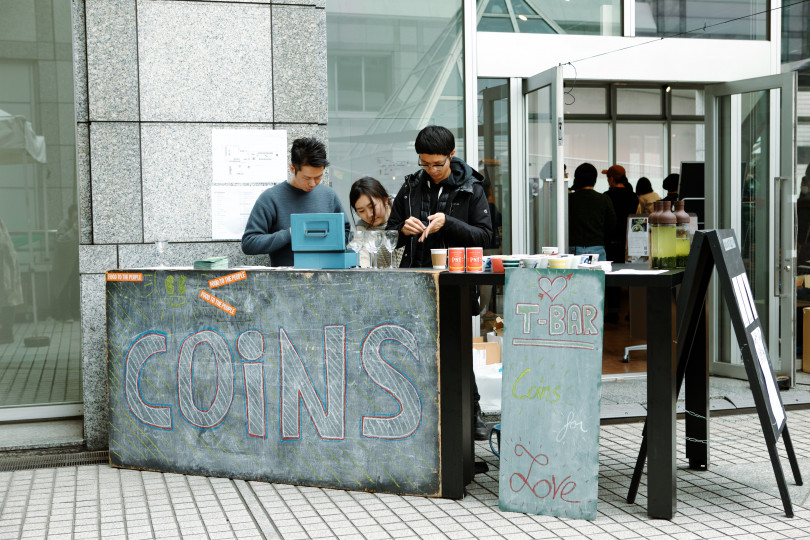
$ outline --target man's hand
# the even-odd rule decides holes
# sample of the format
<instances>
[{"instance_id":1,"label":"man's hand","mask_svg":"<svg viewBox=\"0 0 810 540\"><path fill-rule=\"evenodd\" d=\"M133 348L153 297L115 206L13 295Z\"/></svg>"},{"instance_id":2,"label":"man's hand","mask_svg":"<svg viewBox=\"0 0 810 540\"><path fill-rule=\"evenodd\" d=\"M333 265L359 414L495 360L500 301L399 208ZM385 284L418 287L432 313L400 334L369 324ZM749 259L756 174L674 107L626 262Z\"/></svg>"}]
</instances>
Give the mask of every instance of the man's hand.
<instances>
[{"instance_id":1,"label":"man's hand","mask_svg":"<svg viewBox=\"0 0 810 540\"><path fill-rule=\"evenodd\" d=\"M439 212L435 214L428 216L429 224L424 230L419 238L419 242L423 242L427 236L440 230L444 225L446 221L446 217L444 213Z\"/></svg>"},{"instance_id":2,"label":"man's hand","mask_svg":"<svg viewBox=\"0 0 810 540\"><path fill-rule=\"evenodd\" d=\"M420 220L415 217L411 216L403 223L401 230L404 235L409 236L417 235L422 233L426 228L426 227Z\"/></svg>"}]
</instances>

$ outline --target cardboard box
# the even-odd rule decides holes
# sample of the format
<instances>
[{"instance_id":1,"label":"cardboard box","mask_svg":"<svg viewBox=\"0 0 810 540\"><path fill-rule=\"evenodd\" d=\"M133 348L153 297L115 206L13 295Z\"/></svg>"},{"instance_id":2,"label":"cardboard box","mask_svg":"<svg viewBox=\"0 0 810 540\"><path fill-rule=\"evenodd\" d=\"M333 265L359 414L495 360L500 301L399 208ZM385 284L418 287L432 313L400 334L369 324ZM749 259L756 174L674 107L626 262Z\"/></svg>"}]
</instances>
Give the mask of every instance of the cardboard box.
<instances>
[{"instance_id":1,"label":"cardboard box","mask_svg":"<svg viewBox=\"0 0 810 540\"><path fill-rule=\"evenodd\" d=\"M472 339L474 344L475 343L483 343L484 341L484 337L482 336L475 336Z\"/></svg>"},{"instance_id":2,"label":"cardboard box","mask_svg":"<svg viewBox=\"0 0 810 540\"><path fill-rule=\"evenodd\" d=\"M501 363L501 344L494 342L473 342L473 348L477 350L481 350L485 351L486 357L486 364L488 365Z\"/></svg>"},{"instance_id":3,"label":"cardboard box","mask_svg":"<svg viewBox=\"0 0 810 540\"><path fill-rule=\"evenodd\" d=\"M802 372L810 372L810 307L805 307L803 310L803 330L802 363Z\"/></svg>"}]
</instances>

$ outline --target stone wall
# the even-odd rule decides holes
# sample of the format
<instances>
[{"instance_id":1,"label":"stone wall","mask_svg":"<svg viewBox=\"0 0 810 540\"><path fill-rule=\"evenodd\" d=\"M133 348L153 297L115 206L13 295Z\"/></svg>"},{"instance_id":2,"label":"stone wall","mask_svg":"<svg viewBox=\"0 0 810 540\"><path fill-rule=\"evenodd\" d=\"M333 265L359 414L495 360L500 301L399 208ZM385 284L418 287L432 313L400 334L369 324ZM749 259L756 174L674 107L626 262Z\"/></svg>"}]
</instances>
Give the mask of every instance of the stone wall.
<instances>
[{"instance_id":1,"label":"stone wall","mask_svg":"<svg viewBox=\"0 0 810 540\"><path fill-rule=\"evenodd\" d=\"M289 142L300 136L315 136L326 141L327 82L325 0L280 1L74 0L72 4L80 225L80 256L85 437L89 449L107 448L108 435L106 375L105 272L113 268L132 268L158 265L155 236L164 230L171 245L163 260L168 265L190 265L193 260L214 255L228 255L231 264L266 264L266 259L242 255L239 242L213 242L211 236L212 128L287 129Z\"/></svg>"}]
</instances>

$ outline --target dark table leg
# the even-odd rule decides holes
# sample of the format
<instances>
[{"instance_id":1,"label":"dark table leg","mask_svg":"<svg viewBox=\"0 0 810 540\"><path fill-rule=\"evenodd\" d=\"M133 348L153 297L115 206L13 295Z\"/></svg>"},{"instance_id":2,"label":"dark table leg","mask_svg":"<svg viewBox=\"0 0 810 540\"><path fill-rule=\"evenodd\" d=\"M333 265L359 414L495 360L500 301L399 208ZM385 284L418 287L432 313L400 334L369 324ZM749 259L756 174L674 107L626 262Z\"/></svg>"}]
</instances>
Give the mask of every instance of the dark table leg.
<instances>
[{"instance_id":1,"label":"dark table leg","mask_svg":"<svg viewBox=\"0 0 810 540\"><path fill-rule=\"evenodd\" d=\"M709 459L709 375L707 355L706 309L704 305L700 313L694 337L694 342L688 356L688 362L686 366L684 385L685 403L687 414L685 415L686 455L691 469L708 469Z\"/></svg>"},{"instance_id":2,"label":"dark table leg","mask_svg":"<svg viewBox=\"0 0 810 540\"><path fill-rule=\"evenodd\" d=\"M648 515L653 518L672 519L676 510L676 395L675 391L676 385L675 341L673 337L672 296L671 288L666 287L649 287L648 292L647 311L648 321L655 323L648 325L647 333L648 349L648 387L647 392L648 414L647 431L648 441Z\"/></svg>"},{"instance_id":3,"label":"dark table leg","mask_svg":"<svg viewBox=\"0 0 810 540\"><path fill-rule=\"evenodd\" d=\"M449 498L463 498L465 485L472 481L474 473L474 453L472 433L472 397L471 392L472 376L472 335L469 292L469 286L451 286L445 285L440 287L439 300L440 334L440 372L441 428L442 496Z\"/></svg>"}]
</instances>

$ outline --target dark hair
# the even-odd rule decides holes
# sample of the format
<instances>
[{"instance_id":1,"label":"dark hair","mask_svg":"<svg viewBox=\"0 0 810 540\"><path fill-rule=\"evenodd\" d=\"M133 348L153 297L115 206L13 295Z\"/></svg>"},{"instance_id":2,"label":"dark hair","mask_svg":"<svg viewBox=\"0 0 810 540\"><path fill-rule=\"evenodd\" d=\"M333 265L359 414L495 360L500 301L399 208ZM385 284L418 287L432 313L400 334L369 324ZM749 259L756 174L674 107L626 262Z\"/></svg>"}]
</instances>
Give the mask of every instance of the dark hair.
<instances>
[{"instance_id":1,"label":"dark hair","mask_svg":"<svg viewBox=\"0 0 810 540\"><path fill-rule=\"evenodd\" d=\"M663 188L669 192L675 192L678 190L679 180L679 174L673 173L666 177L663 181Z\"/></svg>"},{"instance_id":2,"label":"dark hair","mask_svg":"<svg viewBox=\"0 0 810 540\"><path fill-rule=\"evenodd\" d=\"M325 145L320 141L314 138L299 138L293 141L290 153L290 160L295 170L299 171L303 165L320 168L329 166Z\"/></svg>"},{"instance_id":3,"label":"dark hair","mask_svg":"<svg viewBox=\"0 0 810 540\"><path fill-rule=\"evenodd\" d=\"M597 170L594 165L587 163L583 163L575 169L574 176L573 188L578 189L584 187L593 187L596 183L598 175Z\"/></svg>"},{"instance_id":4,"label":"dark hair","mask_svg":"<svg viewBox=\"0 0 810 540\"><path fill-rule=\"evenodd\" d=\"M350 189L349 198L351 210L356 213L355 205L360 196L365 195L371 199L372 203L372 225L376 218L376 209L373 204L373 199L378 199L383 201L384 205L388 205L390 198L386 190L379 181L374 178L366 176L361 178L354 182Z\"/></svg>"},{"instance_id":5,"label":"dark hair","mask_svg":"<svg viewBox=\"0 0 810 540\"><path fill-rule=\"evenodd\" d=\"M453 134L446 127L431 125L422 129L417 136L415 142L415 149L417 154L443 155L448 156L455 148L455 140Z\"/></svg>"},{"instance_id":6,"label":"dark hair","mask_svg":"<svg viewBox=\"0 0 810 540\"><path fill-rule=\"evenodd\" d=\"M650 193L653 191L650 180L646 177L640 177L636 185L636 195L642 195Z\"/></svg>"}]
</instances>

